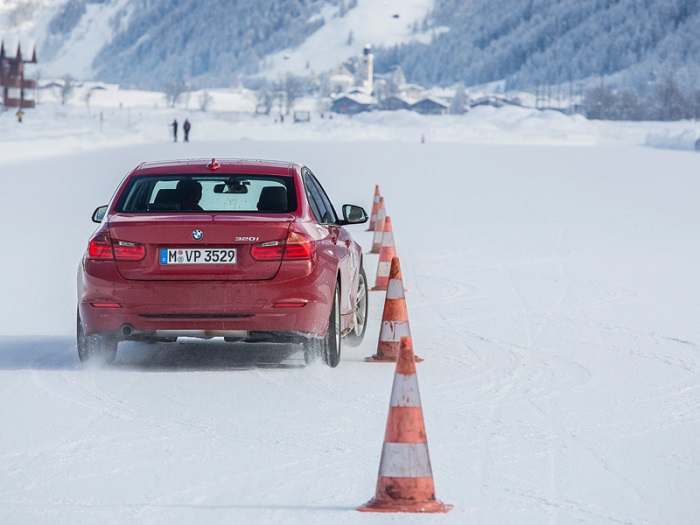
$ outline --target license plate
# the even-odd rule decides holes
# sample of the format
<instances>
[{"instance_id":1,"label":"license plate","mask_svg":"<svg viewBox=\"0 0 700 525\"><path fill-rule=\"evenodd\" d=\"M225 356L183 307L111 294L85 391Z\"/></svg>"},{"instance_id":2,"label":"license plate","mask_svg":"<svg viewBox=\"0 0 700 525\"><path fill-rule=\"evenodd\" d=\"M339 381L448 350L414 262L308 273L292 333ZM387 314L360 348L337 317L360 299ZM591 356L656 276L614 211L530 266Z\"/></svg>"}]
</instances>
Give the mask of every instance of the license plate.
<instances>
[{"instance_id":1,"label":"license plate","mask_svg":"<svg viewBox=\"0 0 700 525\"><path fill-rule=\"evenodd\" d=\"M236 249L178 249L162 248L160 251L160 265L183 264L236 264L237 260Z\"/></svg>"}]
</instances>

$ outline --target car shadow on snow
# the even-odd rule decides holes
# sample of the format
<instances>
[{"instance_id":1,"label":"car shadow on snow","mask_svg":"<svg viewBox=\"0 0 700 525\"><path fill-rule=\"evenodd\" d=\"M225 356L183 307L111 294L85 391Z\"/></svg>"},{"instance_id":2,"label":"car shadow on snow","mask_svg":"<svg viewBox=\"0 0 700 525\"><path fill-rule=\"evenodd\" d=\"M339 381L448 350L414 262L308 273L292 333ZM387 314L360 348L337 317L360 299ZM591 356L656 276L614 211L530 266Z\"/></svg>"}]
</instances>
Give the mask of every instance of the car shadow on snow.
<instances>
[{"instance_id":1,"label":"car shadow on snow","mask_svg":"<svg viewBox=\"0 0 700 525\"><path fill-rule=\"evenodd\" d=\"M202 340L181 338L175 343L148 343L125 342L120 343L116 360L108 367L114 369L126 369L152 371L195 371L244 370L264 368L298 368L305 367L303 355L297 346L267 343L228 343L220 339Z\"/></svg>"},{"instance_id":2,"label":"car shadow on snow","mask_svg":"<svg viewBox=\"0 0 700 525\"><path fill-rule=\"evenodd\" d=\"M39 370L72 370L80 367L80 363L77 357L75 338L68 336L1 336L0 341L0 370L22 370L26 369Z\"/></svg>"},{"instance_id":3,"label":"car shadow on snow","mask_svg":"<svg viewBox=\"0 0 700 525\"><path fill-rule=\"evenodd\" d=\"M122 342L119 346L116 361L99 367L111 370L169 371L219 371L275 368L282 369L306 367L301 351L294 345L258 343L229 343L219 340L180 339L175 343L152 343ZM84 364L79 361L74 337L44 336L0 336L0 370L77 370L96 367L92 363Z\"/></svg>"}]
</instances>

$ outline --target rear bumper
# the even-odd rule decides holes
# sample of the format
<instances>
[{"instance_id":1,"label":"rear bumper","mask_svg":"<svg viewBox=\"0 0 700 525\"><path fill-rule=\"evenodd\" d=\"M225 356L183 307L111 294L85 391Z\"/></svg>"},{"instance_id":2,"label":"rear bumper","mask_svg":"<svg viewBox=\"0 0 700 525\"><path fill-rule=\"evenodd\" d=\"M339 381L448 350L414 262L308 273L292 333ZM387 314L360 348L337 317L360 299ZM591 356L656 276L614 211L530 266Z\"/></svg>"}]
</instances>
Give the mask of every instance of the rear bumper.
<instances>
[{"instance_id":1,"label":"rear bumper","mask_svg":"<svg viewBox=\"0 0 700 525\"><path fill-rule=\"evenodd\" d=\"M311 336L323 336L326 332L336 278L335 273L309 264L306 274L299 278L299 271L292 272L280 271L275 279L262 281L128 281L119 275L112 263L82 262L78 277L78 307L86 336L98 332L110 332L126 336L129 331L136 334L166 331L173 333L194 331L213 336L250 332L286 332Z\"/></svg>"}]
</instances>

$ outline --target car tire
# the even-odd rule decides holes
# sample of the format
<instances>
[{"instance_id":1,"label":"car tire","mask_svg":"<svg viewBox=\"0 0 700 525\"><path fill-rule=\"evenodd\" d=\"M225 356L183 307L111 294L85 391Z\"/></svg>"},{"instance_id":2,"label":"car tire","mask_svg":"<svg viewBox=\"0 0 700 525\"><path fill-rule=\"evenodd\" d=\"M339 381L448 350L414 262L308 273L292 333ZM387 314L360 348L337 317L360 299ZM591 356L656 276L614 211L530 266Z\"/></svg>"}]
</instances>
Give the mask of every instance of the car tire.
<instances>
[{"instance_id":1,"label":"car tire","mask_svg":"<svg viewBox=\"0 0 700 525\"><path fill-rule=\"evenodd\" d=\"M355 347L360 345L364 338L367 326L368 312L368 287L366 274L364 268L360 268L357 296L355 307L353 329L346 335L345 340L349 346Z\"/></svg>"},{"instance_id":2,"label":"car tire","mask_svg":"<svg viewBox=\"0 0 700 525\"><path fill-rule=\"evenodd\" d=\"M314 339L304 343L304 354L306 365L320 358L327 365L332 368L337 367L340 361L341 342L340 300L340 288L337 282L336 283L332 306L325 337L321 339Z\"/></svg>"},{"instance_id":3,"label":"car tire","mask_svg":"<svg viewBox=\"0 0 700 525\"><path fill-rule=\"evenodd\" d=\"M95 362L110 363L114 361L116 357L118 342L118 338L99 333L93 334L89 336L85 335L84 329L79 314L77 317L77 344L78 356L81 362Z\"/></svg>"}]
</instances>

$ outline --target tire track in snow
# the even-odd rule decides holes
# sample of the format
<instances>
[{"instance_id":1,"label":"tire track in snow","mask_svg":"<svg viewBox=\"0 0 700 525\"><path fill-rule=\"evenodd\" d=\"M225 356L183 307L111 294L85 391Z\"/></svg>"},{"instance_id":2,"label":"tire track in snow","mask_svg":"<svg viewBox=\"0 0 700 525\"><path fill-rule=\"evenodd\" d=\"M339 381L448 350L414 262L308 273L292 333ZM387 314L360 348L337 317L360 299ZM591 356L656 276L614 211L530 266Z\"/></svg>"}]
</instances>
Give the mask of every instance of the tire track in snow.
<instances>
[{"instance_id":1,"label":"tire track in snow","mask_svg":"<svg viewBox=\"0 0 700 525\"><path fill-rule=\"evenodd\" d=\"M139 396L132 395L136 387L157 380L158 374L142 374L117 367L87 368L74 372L63 372L53 375L41 374L34 370L30 371L30 380L35 384L35 390L42 393L47 400L56 401L63 405L73 405L88 415L83 422L68 433L34 450L25 450L15 455L18 459L12 466L13 473L28 469L37 469L39 465L51 464L61 460L57 451L68 451L69 457L76 450L76 446L89 444L98 435L92 429L108 418L134 424L135 440L150 442L153 438L139 435L138 429L158 430L164 435L177 435L183 432L191 433L193 429L210 436L215 434L218 429L231 423L231 419L209 417L203 420L200 414L186 409L172 412L173 402L163 404L166 410L154 412L151 406L138 401ZM111 393L97 384L96 379L109 379L110 375L119 378L118 394ZM156 352L149 362L153 364L160 352ZM51 385L44 379L52 379ZM43 460L52 457L52 462Z\"/></svg>"},{"instance_id":2,"label":"tire track in snow","mask_svg":"<svg viewBox=\"0 0 700 525\"><path fill-rule=\"evenodd\" d=\"M615 523L625 525L629 525L632 523L642 523L644 522L632 521L628 515L620 516L613 515L603 509L584 502L568 499L562 499L554 501L537 493L532 491L512 489L494 485L487 488L499 491L502 496L511 500L516 503L537 504L543 511L571 515L571 519L564 519L563 523L578 522L599 524L604 523Z\"/></svg>"},{"instance_id":3,"label":"tire track in snow","mask_svg":"<svg viewBox=\"0 0 700 525\"><path fill-rule=\"evenodd\" d=\"M55 458L61 455L56 453L65 450L72 450L71 444L87 442L81 437L89 429L109 414L125 420L135 420L124 415L128 412L120 408L120 403L116 400L110 401L106 407L102 402L110 399L106 396L96 395L94 387L88 387L85 383L68 376L76 376L76 373L60 372L57 376L41 374L34 370L30 370L30 381L35 385L35 390L42 393L47 400L57 401L62 404L66 403L95 412L80 425L73 428L66 434L47 444L42 442L40 447L30 452L26 450L22 452L21 459L14 466L14 471L31 469L41 473L39 466L47 463L44 458ZM94 374L77 373L80 377L89 379L94 385ZM49 385L44 378L58 379L61 383L56 386ZM83 394L90 394L87 398ZM133 384L127 390L133 388ZM73 394L77 389L77 395Z\"/></svg>"},{"instance_id":4,"label":"tire track in snow","mask_svg":"<svg viewBox=\"0 0 700 525\"><path fill-rule=\"evenodd\" d=\"M470 401L462 404L465 408L498 403L520 398L537 399L572 390L590 382L592 374L589 368L575 359L538 348L533 349L494 339L486 338L467 329L457 330L451 337L460 342L474 340L481 341L480 345L466 344L474 358L468 362L475 365L466 369L464 356L458 355L441 357L445 361L453 365L449 368L458 372L448 374L438 387L433 387L440 392L461 392L468 391Z\"/></svg>"}]
</instances>

